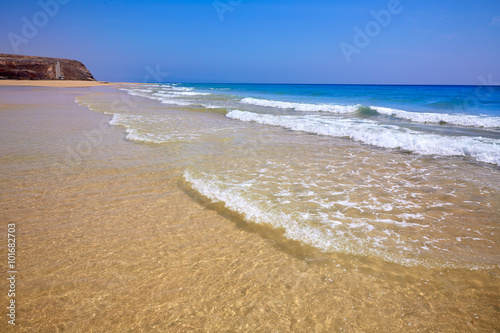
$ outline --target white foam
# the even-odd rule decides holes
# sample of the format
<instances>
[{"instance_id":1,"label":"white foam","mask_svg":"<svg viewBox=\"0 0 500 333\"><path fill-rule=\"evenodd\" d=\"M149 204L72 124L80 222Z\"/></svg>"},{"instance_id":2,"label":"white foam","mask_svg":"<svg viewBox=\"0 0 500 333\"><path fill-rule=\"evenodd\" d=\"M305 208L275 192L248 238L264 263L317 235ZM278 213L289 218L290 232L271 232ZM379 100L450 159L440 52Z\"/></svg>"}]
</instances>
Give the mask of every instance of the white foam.
<instances>
[{"instance_id":1,"label":"white foam","mask_svg":"<svg viewBox=\"0 0 500 333\"><path fill-rule=\"evenodd\" d=\"M225 106L215 105L202 104L200 105L208 109L223 109L227 108Z\"/></svg>"},{"instance_id":2,"label":"white foam","mask_svg":"<svg viewBox=\"0 0 500 333\"><path fill-rule=\"evenodd\" d=\"M139 120L143 118L144 117L140 115L122 114L115 114L109 122L110 125L120 126L124 126L131 122L135 120L135 121Z\"/></svg>"},{"instance_id":3,"label":"white foam","mask_svg":"<svg viewBox=\"0 0 500 333\"><path fill-rule=\"evenodd\" d=\"M150 93L154 90L148 89L132 89L134 90L128 89L121 89L119 90L130 91L142 93Z\"/></svg>"},{"instance_id":4,"label":"white foam","mask_svg":"<svg viewBox=\"0 0 500 333\"><path fill-rule=\"evenodd\" d=\"M421 220L425 218L424 217L422 214L418 213L419 214L407 213L403 213L396 216L404 220L413 219L417 219Z\"/></svg>"},{"instance_id":5,"label":"white foam","mask_svg":"<svg viewBox=\"0 0 500 333\"><path fill-rule=\"evenodd\" d=\"M194 90L194 88L186 87L178 87L174 85L173 85L169 87L171 90L178 91L190 91Z\"/></svg>"},{"instance_id":6,"label":"white foam","mask_svg":"<svg viewBox=\"0 0 500 333\"><path fill-rule=\"evenodd\" d=\"M141 133L138 131L134 129L127 128L126 131L127 135L125 139L138 142L151 143L159 144L171 141L171 138L165 139L166 138L160 139L155 135L151 135L150 133Z\"/></svg>"},{"instance_id":7,"label":"white foam","mask_svg":"<svg viewBox=\"0 0 500 333\"><path fill-rule=\"evenodd\" d=\"M422 265L429 267L467 267L468 263L460 263L451 256L451 261L441 262L434 262L428 258L419 256L420 252L419 247L430 245L425 240L419 241L414 246L411 240L408 244L400 239L400 235L397 230L401 228L423 228L423 225L402 220L395 220L387 218L347 218L341 212L333 210L325 211L301 210L305 207L297 206L293 198L289 201L273 200L260 192L237 181L232 177L226 180L194 169L184 171L184 178L193 189L213 202L222 202L226 208L243 216L246 221L269 226L273 228L284 230L284 237L315 247L324 252L338 252L364 256L369 255L377 256L385 260L408 266ZM418 219L420 216L410 216Z\"/></svg>"},{"instance_id":8,"label":"white foam","mask_svg":"<svg viewBox=\"0 0 500 333\"><path fill-rule=\"evenodd\" d=\"M316 228L304 222L303 219L308 219L311 214L304 212L294 212L293 216L282 211L277 207L268 202L265 197L259 196L238 186L227 186L220 180L215 177L200 172L185 170L184 177L191 187L204 196L215 202L222 202L229 209L242 215L248 221L255 223L269 225L276 229L281 228L285 231L285 237L305 243L316 247L324 251L341 252L345 252L345 246L333 238L331 230ZM342 223L331 221L330 225L334 227L340 226L342 228ZM341 233L346 233L343 229Z\"/></svg>"},{"instance_id":9,"label":"white foam","mask_svg":"<svg viewBox=\"0 0 500 333\"><path fill-rule=\"evenodd\" d=\"M188 106L193 105L192 103L181 101L173 99L167 98L159 98L162 104L167 104L181 106Z\"/></svg>"},{"instance_id":10,"label":"white foam","mask_svg":"<svg viewBox=\"0 0 500 333\"><path fill-rule=\"evenodd\" d=\"M153 95L158 96L200 96L211 95L208 93L199 92L185 91L174 91L176 92L168 91L164 91L164 90L153 94Z\"/></svg>"},{"instance_id":11,"label":"white foam","mask_svg":"<svg viewBox=\"0 0 500 333\"><path fill-rule=\"evenodd\" d=\"M299 111L312 111L310 112L318 111L322 111L336 113L351 113L355 111L359 105L351 105L343 106L345 105L322 104L296 103L262 99L250 98L244 98L239 102L246 104L250 104L260 106L277 108L284 109L293 109Z\"/></svg>"},{"instance_id":12,"label":"white foam","mask_svg":"<svg viewBox=\"0 0 500 333\"><path fill-rule=\"evenodd\" d=\"M430 123L439 124L444 122L448 124L468 127L491 128L500 128L500 117L492 116L440 113L418 112L413 112L386 107L370 106L370 108L374 109L380 114L387 115L419 123ZM241 103L281 109L293 109L299 111L319 111L343 114L348 113L355 113L361 105L310 104L311 103L299 103L253 98L249 97L241 100Z\"/></svg>"},{"instance_id":13,"label":"white foam","mask_svg":"<svg viewBox=\"0 0 500 333\"><path fill-rule=\"evenodd\" d=\"M127 90L128 94L133 96L137 96L144 97L152 98L151 95L143 92L141 92L138 90Z\"/></svg>"},{"instance_id":14,"label":"white foam","mask_svg":"<svg viewBox=\"0 0 500 333\"><path fill-rule=\"evenodd\" d=\"M162 86L162 89L158 91L141 89L125 89L129 95L143 97L155 100L159 100L161 103L166 104L181 106L185 106L196 105L200 103L194 103L187 101L184 99L180 99L177 97L192 97L210 95L209 93L197 92L192 92L193 88L178 87Z\"/></svg>"},{"instance_id":15,"label":"white foam","mask_svg":"<svg viewBox=\"0 0 500 333\"><path fill-rule=\"evenodd\" d=\"M461 114L434 113L412 112L384 107L383 107L370 106L381 114L393 116L403 119L409 120L413 122L424 123L440 123L444 122L448 124L471 127L492 128L500 128L500 117L471 115Z\"/></svg>"},{"instance_id":16,"label":"white foam","mask_svg":"<svg viewBox=\"0 0 500 333\"><path fill-rule=\"evenodd\" d=\"M173 97L174 96L164 94L154 93L156 94L149 95L145 95L142 97L146 97L152 99L159 100L162 104L166 104L182 106L186 106L193 105L193 104L188 102L179 100L171 97Z\"/></svg>"},{"instance_id":17,"label":"white foam","mask_svg":"<svg viewBox=\"0 0 500 333\"><path fill-rule=\"evenodd\" d=\"M500 140L476 137L459 136L455 137L423 133L392 125L385 125L369 120L343 119L312 116L280 116L235 110L226 114L228 118L254 122L282 127L297 131L301 131L323 135L338 137L347 137L359 142L385 148L400 149L424 155L453 156L473 157L476 161L500 165Z\"/></svg>"},{"instance_id":18,"label":"white foam","mask_svg":"<svg viewBox=\"0 0 500 333\"><path fill-rule=\"evenodd\" d=\"M152 116L146 117L141 115L125 114L115 114L109 122L110 125L123 126L127 134L126 139L138 142L160 144L177 141L189 141L197 139L200 135L200 133L191 133L184 131L180 131L172 130L159 133L153 129L146 130L142 127L148 127L152 125L162 126L162 123L166 122L165 118Z\"/></svg>"}]
</instances>

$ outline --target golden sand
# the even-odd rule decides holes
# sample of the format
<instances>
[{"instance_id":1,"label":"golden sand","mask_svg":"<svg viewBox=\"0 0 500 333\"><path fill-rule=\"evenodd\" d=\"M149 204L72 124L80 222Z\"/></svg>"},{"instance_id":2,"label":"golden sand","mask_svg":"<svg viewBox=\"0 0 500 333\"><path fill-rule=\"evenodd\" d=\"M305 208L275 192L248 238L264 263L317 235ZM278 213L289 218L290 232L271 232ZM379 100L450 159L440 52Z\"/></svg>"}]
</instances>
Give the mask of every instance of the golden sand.
<instances>
[{"instance_id":1,"label":"golden sand","mask_svg":"<svg viewBox=\"0 0 500 333\"><path fill-rule=\"evenodd\" d=\"M53 87L57 87L61 88L68 87L90 87L105 86L109 86L117 84L125 84L123 83L110 82L96 81L87 81L65 80L0 80L0 86L20 86Z\"/></svg>"},{"instance_id":2,"label":"golden sand","mask_svg":"<svg viewBox=\"0 0 500 333\"><path fill-rule=\"evenodd\" d=\"M60 91L34 90L17 94L3 94L0 88L0 103L9 106L0 111L0 174L3 236L9 223L16 223L18 257L17 308L16 330L26 332L350 332L370 331L401 332L426 331L441 332L498 331L498 279L483 271L411 268L341 255L326 258L316 252L280 238L259 227L246 224L243 220L193 193L182 180L183 168L177 163L182 157L182 148L144 145L126 141L121 128L105 125L110 116L94 112L74 103L76 93ZM6 318L7 286L5 282L0 285L1 318L0 331L8 332L10 328ZM103 87L111 104L121 93ZM6 237L2 236L2 254L6 251Z\"/></svg>"}]
</instances>

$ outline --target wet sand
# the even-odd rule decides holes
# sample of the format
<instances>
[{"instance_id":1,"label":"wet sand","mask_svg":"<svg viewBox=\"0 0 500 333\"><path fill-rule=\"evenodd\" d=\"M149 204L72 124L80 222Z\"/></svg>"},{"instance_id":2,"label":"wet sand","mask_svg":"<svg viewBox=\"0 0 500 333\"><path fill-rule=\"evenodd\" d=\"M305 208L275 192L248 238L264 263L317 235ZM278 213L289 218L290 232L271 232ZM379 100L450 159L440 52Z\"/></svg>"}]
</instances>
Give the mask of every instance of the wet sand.
<instances>
[{"instance_id":1,"label":"wet sand","mask_svg":"<svg viewBox=\"0 0 500 333\"><path fill-rule=\"evenodd\" d=\"M6 253L6 224L16 223L18 277L16 299L16 330L27 332L133 332L357 332L362 331L411 332L415 331L466 332L499 330L499 269L486 271L410 268L377 260L343 255L327 256L284 239L277 233L258 226L247 224L239 217L197 195L183 181L182 146L149 146L127 141L121 128L107 125L110 116L91 111L73 102L75 97L87 92L108 96L110 105L123 102L123 93L111 87L96 87L82 89L0 88L1 195L0 208L3 213L2 252ZM0 301L7 306L7 283L2 283ZM11 331L3 309L0 332Z\"/></svg>"}]
</instances>

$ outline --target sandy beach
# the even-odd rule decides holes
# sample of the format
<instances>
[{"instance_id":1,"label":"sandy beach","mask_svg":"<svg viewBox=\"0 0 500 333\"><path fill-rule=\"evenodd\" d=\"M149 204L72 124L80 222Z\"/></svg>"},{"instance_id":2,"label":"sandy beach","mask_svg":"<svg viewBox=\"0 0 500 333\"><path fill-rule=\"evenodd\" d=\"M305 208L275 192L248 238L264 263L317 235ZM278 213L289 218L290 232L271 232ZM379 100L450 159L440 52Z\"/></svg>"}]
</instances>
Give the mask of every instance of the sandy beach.
<instances>
[{"instance_id":1,"label":"sandy beach","mask_svg":"<svg viewBox=\"0 0 500 333\"><path fill-rule=\"evenodd\" d=\"M43 87L57 87L61 88L68 87L88 87L109 86L121 83L116 83L97 81L83 81L61 80L0 80L0 86L20 86Z\"/></svg>"},{"instance_id":2,"label":"sandy beach","mask_svg":"<svg viewBox=\"0 0 500 333\"><path fill-rule=\"evenodd\" d=\"M1 208L3 215L2 251L6 259L6 224L14 224L17 243L16 328L8 324L5 314L0 322L0 331L43 332L267 332L454 331L498 331L498 271L407 267L373 258L366 259L342 254L326 254L283 237L281 232L246 222L238 215L196 193L182 177L189 158L185 141L169 145L148 145L126 140L123 128L109 125L111 116L75 103L75 98L87 95L94 96L95 109L109 110L118 104L121 108L157 110L161 106L160 102L141 98L130 101L130 96L114 87L115 83L87 82L0 82ZM2 308L7 304L7 284L2 282ZM223 115L201 115L219 122ZM274 134L270 128L263 136Z\"/></svg>"}]
</instances>

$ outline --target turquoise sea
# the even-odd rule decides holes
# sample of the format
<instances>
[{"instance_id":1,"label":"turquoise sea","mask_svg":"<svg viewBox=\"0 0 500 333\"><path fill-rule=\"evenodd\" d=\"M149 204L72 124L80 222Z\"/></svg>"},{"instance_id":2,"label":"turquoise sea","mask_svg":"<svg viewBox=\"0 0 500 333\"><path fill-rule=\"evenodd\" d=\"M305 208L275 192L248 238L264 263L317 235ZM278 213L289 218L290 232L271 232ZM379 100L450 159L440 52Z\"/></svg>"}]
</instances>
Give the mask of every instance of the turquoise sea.
<instances>
[{"instance_id":1,"label":"turquoise sea","mask_svg":"<svg viewBox=\"0 0 500 333\"><path fill-rule=\"evenodd\" d=\"M259 84L175 84L158 86L157 90L137 89L130 90L131 94L156 98L162 102L182 106L194 106L202 108L223 110L228 118L282 127L293 130L344 138L378 147L401 150L424 155L451 156L460 156L483 162L500 165L499 145L500 133L500 87L488 86L393 86L371 85L281 85Z\"/></svg>"}]
</instances>

